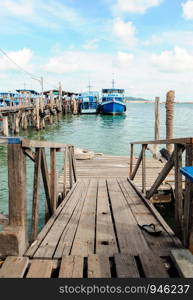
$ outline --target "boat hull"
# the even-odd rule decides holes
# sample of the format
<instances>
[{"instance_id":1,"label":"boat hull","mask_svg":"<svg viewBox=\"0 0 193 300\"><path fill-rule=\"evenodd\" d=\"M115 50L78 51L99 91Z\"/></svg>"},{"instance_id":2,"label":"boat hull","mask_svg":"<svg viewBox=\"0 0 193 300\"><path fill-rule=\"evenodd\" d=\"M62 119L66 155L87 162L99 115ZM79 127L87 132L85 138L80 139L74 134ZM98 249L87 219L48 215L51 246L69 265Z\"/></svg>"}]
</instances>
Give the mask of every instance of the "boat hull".
<instances>
[{"instance_id":1,"label":"boat hull","mask_svg":"<svg viewBox=\"0 0 193 300\"><path fill-rule=\"evenodd\" d=\"M102 103L101 104L100 109L100 113L103 114L112 114L110 115L123 114L126 110L126 105L124 103L117 101L110 101Z\"/></svg>"}]
</instances>

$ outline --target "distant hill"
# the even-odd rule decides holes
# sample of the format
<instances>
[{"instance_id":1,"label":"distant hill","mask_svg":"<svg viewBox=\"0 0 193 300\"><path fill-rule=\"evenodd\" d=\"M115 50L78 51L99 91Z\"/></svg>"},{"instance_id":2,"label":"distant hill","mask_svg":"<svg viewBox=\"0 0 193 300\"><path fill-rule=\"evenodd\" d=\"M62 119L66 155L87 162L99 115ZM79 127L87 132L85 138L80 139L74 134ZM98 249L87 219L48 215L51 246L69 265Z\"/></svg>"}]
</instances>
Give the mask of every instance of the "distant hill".
<instances>
[{"instance_id":1,"label":"distant hill","mask_svg":"<svg viewBox=\"0 0 193 300\"><path fill-rule=\"evenodd\" d=\"M143 98L129 97L126 96L125 99L127 101L140 101L145 102L143 101L147 102L145 101L151 101Z\"/></svg>"}]
</instances>

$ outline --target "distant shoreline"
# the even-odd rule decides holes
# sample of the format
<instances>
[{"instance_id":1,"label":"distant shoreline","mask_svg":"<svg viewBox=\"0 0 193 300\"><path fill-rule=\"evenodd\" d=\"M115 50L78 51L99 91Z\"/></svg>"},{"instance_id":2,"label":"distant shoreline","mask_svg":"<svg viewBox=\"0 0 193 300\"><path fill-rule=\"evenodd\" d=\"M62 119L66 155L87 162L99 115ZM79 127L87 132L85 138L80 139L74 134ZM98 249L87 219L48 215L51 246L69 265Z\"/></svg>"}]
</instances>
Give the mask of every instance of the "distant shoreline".
<instances>
[{"instance_id":1,"label":"distant shoreline","mask_svg":"<svg viewBox=\"0 0 193 300\"><path fill-rule=\"evenodd\" d=\"M138 100L136 101L132 100L128 100L124 102L129 103L144 103L153 104L156 102L154 101L144 101ZM174 104L193 104L193 100L192 102L174 102ZM165 104L165 102L160 102L160 104Z\"/></svg>"}]
</instances>

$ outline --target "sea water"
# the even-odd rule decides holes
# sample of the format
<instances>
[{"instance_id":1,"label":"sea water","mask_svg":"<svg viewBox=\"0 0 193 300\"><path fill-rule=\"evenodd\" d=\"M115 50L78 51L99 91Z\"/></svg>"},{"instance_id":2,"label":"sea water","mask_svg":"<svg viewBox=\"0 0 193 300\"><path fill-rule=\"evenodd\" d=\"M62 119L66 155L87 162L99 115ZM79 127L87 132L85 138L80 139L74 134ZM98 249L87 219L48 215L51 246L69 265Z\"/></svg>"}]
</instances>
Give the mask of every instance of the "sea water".
<instances>
[{"instance_id":1,"label":"sea water","mask_svg":"<svg viewBox=\"0 0 193 300\"><path fill-rule=\"evenodd\" d=\"M45 130L39 131L32 129L20 132L20 135L30 139L56 142L75 145L75 147L87 149L97 152L114 155L129 156L129 150L130 142L135 141L151 140L154 139L154 103L127 103L127 110L126 114L121 116L95 115L66 115L58 122L51 125L47 125ZM184 137L193 136L193 104L175 104L174 131L174 137ZM0 146L0 213L8 214L8 198L7 175L7 156L6 147ZM33 186L33 163L27 158L27 181L28 213L28 219L31 219L32 192ZM165 140L165 104L160 104L160 138ZM44 201L45 199L42 187L41 194L40 216L43 218L45 205ZM57 167L60 168L64 158L62 153L57 154ZM140 150L139 146L136 146L136 154Z\"/></svg>"}]
</instances>

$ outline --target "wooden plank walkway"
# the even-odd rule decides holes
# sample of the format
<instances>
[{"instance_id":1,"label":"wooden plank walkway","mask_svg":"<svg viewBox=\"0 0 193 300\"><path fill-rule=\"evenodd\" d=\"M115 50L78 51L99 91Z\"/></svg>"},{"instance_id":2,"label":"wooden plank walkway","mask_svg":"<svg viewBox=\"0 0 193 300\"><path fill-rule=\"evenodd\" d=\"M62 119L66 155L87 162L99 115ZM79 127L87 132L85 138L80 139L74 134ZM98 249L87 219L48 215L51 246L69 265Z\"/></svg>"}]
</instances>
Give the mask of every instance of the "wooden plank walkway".
<instances>
[{"instance_id":1,"label":"wooden plank walkway","mask_svg":"<svg viewBox=\"0 0 193 300\"><path fill-rule=\"evenodd\" d=\"M85 257L75 255L63 256L61 260L57 261L52 259L35 259L31 260L27 257L7 257L0 268L0 278L170 278L192 278L192 272L182 272L180 268L173 263L171 259L171 254L167 257L161 257L158 255L150 253L145 253L138 256L134 256L130 254L118 253L112 256L91 254L89 256ZM189 269L193 266L189 265Z\"/></svg>"},{"instance_id":2,"label":"wooden plank walkway","mask_svg":"<svg viewBox=\"0 0 193 300\"><path fill-rule=\"evenodd\" d=\"M84 160L76 160L77 170L77 178L108 178L129 177L129 171L130 161L129 157L125 156L98 155L94 155L96 156L92 159ZM146 168L147 192L153 184L155 180L158 176L165 164L153 158L146 158ZM159 190L169 190L174 187L174 171L172 170L161 185ZM138 188L142 189L142 167L140 166L135 178L134 182ZM63 174L59 177L58 187L60 192L64 191L63 190ZM137 156L134 160L133 169L137 161Z\"/></svg>"},{"instance_id":3,"label":"wooden plank walkway","mask_svg":"<svg viewBox=\"0 0 193 300\"><path fill-rule=\"evenodd\" d=\"M58 208L56 214L52 216L29 249L25 254L27 257L39 259L60 259L65 255L74 255L86 257L92 254L112 256L117 253L126 253L134 256L142 254L145 251L162 256L168 255L171 249L182 248L181 244L172 231L162 218L154 213L148 205L135 191L127 178L92 178L90 179L80 179L75 185L73 189ZM161 235L156 237L151 235L140 228L138 225L151 224L155 224L156 228L162 231Z\"/></svg>"}]
</instances>

